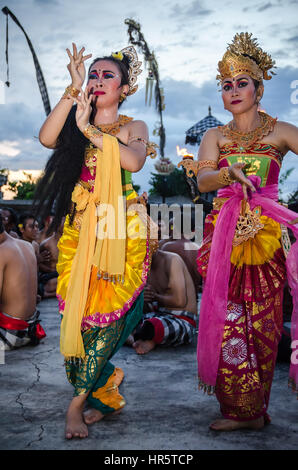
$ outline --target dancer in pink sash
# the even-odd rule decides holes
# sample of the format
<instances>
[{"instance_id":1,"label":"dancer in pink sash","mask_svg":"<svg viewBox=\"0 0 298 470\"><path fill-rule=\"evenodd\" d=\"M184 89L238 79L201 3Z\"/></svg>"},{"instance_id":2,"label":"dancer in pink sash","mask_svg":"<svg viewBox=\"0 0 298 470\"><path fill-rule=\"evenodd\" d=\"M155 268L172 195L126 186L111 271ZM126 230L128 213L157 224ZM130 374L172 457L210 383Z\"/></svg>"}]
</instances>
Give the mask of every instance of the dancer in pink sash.
<instances>
[{"instance_id":1,"label":"dancer in pink sash","mask_svg":"<svg viewBox=\"0 0 298 470\"><path fill-rule=\"evenodd\" d=\"M298 155L298 128L286 122L281 122L258 109L264 90L263 80L271 79L269 72L274 66L274 61L259 46L251 34L242 33L236 35L218 65L224 107L233 114L233 120L226 125L207 130L200 147L199 156L198 187L201 192L218 190L211 214L206 218L204 240L197 257L198 268L205 281L200 311L198 349L198 365L199 385L208 392L216 394L223 417L210 425L212 430L229 431L241 428L261 429L270 419L267 411L278 346L282 330L282 297L285 280L287 276L293 298L292 331L292 348L298 347L298 240L291 246L286 228L291 228L296 239L298 235L297 214L278 202L278 176L284 156L289 150ZM298 361L292 360L290 368L290 385L298 392Z\"/></svg>"}]
</instances>

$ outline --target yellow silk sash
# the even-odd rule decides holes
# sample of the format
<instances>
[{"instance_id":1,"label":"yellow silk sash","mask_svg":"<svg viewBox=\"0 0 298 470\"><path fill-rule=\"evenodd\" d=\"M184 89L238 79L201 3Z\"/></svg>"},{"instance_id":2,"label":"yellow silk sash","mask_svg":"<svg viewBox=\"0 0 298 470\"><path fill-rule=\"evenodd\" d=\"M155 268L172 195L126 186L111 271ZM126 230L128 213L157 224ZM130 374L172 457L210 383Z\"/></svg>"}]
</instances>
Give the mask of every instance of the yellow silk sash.
<instances>
[{"instance_id":1,"label":"yellow silk sash","mask_svg":"<svg viewBox=\"0 0 298 470\"><path fill-rule=\"evenodd\" d=\"M81 326L88 294L89 281L92 265L96 265L100 273L104 273L103 277L109 280L123 278L125 266L125 259L126 233L124 205L119 202L122 195L122 188L119 147L117 139L107 134L103 134L103 152L98 151L94 192L90 192L81 185L77 183L72 194L72 201L77 204L77 210L84 210L77 249L73 262L65 302L65 307L61 326L60 349L66 360L73 358L85 358L85 352L81 334ZM98 238L97 229L97 207L99 202L110 211L110 217L106 217L107 225L106 233L109 233L109 224L115 224L115 238L103 237ZM100 217L104 219L104 213ZM121 238L116 236L120 234Z\"/></svg>"}]
</instances>

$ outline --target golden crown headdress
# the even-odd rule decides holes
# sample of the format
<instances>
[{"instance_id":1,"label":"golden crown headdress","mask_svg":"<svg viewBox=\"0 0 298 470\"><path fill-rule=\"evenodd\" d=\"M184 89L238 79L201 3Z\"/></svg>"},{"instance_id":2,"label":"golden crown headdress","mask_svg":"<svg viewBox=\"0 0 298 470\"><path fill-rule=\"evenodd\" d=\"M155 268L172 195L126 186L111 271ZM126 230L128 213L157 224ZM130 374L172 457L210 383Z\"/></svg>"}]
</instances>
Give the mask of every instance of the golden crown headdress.
<instances>
[{"instance_id":1,"label":"golden crown headdress","mask_svg":"<svg viewBox=\"0 0 298 470\"><path fill-rule=\"evenodd\" d=\"M258 44L256 38L252 38L252 33L242 32L234 36L233 41L228 47L222 59L218 64L218 71L219 73L216 78L221 82L226 78L230 77L234 77L242 73L245 73L261 83L263 79L270 80L273 76L268 75L268 71L273 68L275 68L275 61L272 60L271 56L262 50ZM274 71L270 71L271 75L275 75Z\"/></svg>"},{"instance_id":2,"label":"golden crown headdress","mask_svg":"<svg viewBox=\"0 0 298 470\"><path fill-rule=\"evenodd\" d=\"M138 85L136 85L137 77L142 71L140 68L142 64L138 59L137 52L133 46L128 46L120 51L110 54L115 58L119 60L123 60L123 55L128 56L129 62L129 77L128 81L129 89L127 95L131 95L135 93L138 89Z\"/></svg>"}]
</instances>

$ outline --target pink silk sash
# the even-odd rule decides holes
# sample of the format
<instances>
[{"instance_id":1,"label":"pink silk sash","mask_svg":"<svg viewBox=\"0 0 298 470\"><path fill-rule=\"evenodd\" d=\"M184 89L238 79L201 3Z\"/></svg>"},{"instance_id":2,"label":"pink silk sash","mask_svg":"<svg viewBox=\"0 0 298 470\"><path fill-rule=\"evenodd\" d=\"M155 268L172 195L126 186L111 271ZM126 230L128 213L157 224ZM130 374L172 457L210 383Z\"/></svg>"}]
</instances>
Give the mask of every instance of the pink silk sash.
<instances>
[{"instance_id":1,"label":"pink silk sash","mask_svg":"<svg viewBox=\"0 0 298 470\"><path fill-rule=\"evenodd\" d=\"M216 384L217 374L227 310L229 277L230 273L230 259L232 248L232 243L243 197L243 191L241 183L235 183L218 191L218 197L229 198L222 207L218 216L213 235L206 279L201 301L199 320L199 329L197 355L198 363L198 372L200 385L209 391L213 391ZM255 187L257 192L248 191L248 199L251 210L259 204L262 208L262 215L269 217L291 229L296 239L288 254L286 262L288 281L293 299L292 325L291 330L292 341L297 340L298 345L298 224L292 225L288 223L296 218L298 214L288 209L277 202L278 196L278 184L270 185L264 188L260 187L261 177L253 175L248 177ZM298 365L292 360L290 370L290 380L298 391Z\"/></svg>"}]
</instances>

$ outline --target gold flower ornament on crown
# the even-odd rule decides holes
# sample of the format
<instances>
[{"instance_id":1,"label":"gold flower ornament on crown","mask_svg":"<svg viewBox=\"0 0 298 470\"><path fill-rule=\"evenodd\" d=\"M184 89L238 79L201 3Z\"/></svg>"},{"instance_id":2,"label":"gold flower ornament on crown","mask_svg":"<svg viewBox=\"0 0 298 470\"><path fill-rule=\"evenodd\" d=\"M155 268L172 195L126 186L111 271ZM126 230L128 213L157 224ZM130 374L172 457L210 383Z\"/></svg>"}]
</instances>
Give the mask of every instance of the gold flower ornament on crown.
<instances>
[{"instance_id":1,"label":"gold flower ornament on crown","mask_svg":"<svg viewBox=\"0 0 298 470\"><path fill-rule=\"evenodd\" d=\"M125 54L129 59L129 77L128 81L129 89L127 95L131 95L135 93L138 89L138 85L136 85L137 77L142 71L140 68L142 64L138 59L137 52L133 46L128 46L120 51L111 54L111 56L118 60L122 61Z\"/></svg>"},{"instance_id":2,"label":"gold flower ornament on crown","mask_svg":"<svg viewBox=\"0 0 298 470\"><path fill-rule=\"evenodd\" d=\"M275 61L272 60L271 56L262 50L259 46L256 38L252 38L252 33L243 32L235 35L231 44L230 43L222 59L218 64L218 70L219 74L216 77L220 84L227 78L234 77L240 74L247 74L254 79L260 82L263 80L270 80L275 73L271 70L271 77L268 73L270 69L275 68Z\"/></svg>"}]
</instances>

